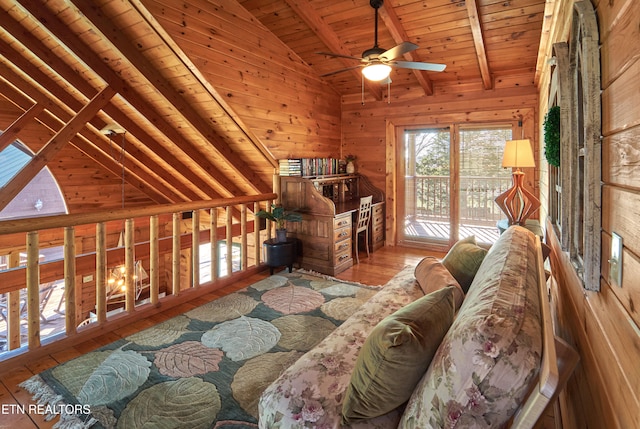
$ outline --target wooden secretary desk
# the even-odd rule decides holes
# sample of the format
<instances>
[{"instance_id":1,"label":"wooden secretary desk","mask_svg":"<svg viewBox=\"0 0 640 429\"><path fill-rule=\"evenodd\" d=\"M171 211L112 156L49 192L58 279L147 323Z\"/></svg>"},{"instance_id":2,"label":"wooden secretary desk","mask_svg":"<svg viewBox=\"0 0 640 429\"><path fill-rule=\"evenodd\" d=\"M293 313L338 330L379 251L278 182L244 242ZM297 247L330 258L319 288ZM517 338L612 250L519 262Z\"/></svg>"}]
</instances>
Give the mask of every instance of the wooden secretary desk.
<instances>
[{"instance_id":1,"label":"wooden secretary desk","mask_svg":"<svg viewBox=\"0 0 640 429\"><path fill-rule=\"evenodd\" d=\"M287 227L288 234L302 242L302 255L300 263L303 268L331 275L339 273L353 265L353 251L352 234L353 218L357 213L360 197L373 195L372 216L369 227L370 250L373 251L384 245L384 221L385 217L384 202L384 193L372 185L365 176L354 174L343 174L330 176L298 177L280 176L281 196L281 203L286 210L295 210L302 213L303 222L288 222Z\"/></svg>"}]
</instances>

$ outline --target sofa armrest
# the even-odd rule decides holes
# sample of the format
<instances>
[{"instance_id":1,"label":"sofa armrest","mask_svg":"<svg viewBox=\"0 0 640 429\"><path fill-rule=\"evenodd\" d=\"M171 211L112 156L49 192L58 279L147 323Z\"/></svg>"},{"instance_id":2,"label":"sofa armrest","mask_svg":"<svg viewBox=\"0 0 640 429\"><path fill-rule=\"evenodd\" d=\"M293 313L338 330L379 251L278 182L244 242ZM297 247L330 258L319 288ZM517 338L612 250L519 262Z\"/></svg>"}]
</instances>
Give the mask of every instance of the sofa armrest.
<instances>
[{"instance_id":1,"label":"sofa armrest","mask_svg":"<svg viewBox=\"0 0 640 429\"><path fill-rule=\"evenodd\" d=\"M537 382L514 417L512 428L528 429L533 427L550 404L564 387L568 379L579 361L579 355L573 347L555 335L550 304L550 298L545 279L545 273L543 265L543 254L540 239L536 236L536 246L541 250L536 252L538 256L538 285L540 297L540 310L542 321L543 352L541 366Z\"/></svg>"}]
</instances>

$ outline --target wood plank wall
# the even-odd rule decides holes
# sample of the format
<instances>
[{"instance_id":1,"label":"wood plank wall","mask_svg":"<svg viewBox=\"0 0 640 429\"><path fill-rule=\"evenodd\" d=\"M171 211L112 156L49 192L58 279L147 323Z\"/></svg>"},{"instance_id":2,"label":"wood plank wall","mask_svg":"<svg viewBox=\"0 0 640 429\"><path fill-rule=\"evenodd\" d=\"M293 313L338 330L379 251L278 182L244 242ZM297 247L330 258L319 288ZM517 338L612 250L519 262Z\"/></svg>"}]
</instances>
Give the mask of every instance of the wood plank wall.
<instances>
[{"instance_id":1,"label":"wood plank wall","mask_svg":"<svg viewBox=\"0 0 640 429\"><path fill-rule=\"evenodd\" d=\"M419 89L392 88L392 100L390 104L384 101L365 100L364 106L358 98L343 100L342 122L342 150L344 154L353 153L358 156L356 163L359 172L367 176L377 188L385 190L386 202L386 243L393 246L396 242L395 228L397 192L396 179L397 135L406 127L417 126L440 127L480 124L512 124L515 136L518 131L518 121L522 116L524 136L532 141L537 165L539 165L539 139L536 89L533 83L513 78L496 83L495 89L486 92L481 89L481 83L457 87L435 85L433 96L422 96ZM539 179L537 169L525 169L527 187L537 195Z\"/></svg>"},{"instance_id":2,"label":"wood plank wall","mask_svg":"<svg viewBox=\"0 0 640 429\"><path fill-rule=\"evenodd\" d=\"M640 8L636 0L619 0L615 1L593 0L597 15L600 37L602 99L602 231L601 292L588 292L584 290L566 253L562 251L557 234L548 226L548 240L553 249L553 269L557 282L556 298L560 333L576 346L581 356L581 361L561 400L563 407L562 416L565 428L640 428L640 367L637 362L640 355L640 261L640 112L637 99L640 89L640 81L637 77L640 73ZM622 259L623 278L621 287L611 285L608 278L611 232L621 234L624 245ZM573 0L560 1L552 43L567 41L572 17ZM550 78L548 68L543 75L540 86L540 118L546 113L548 87ZM542 191L544 200L548 194L548 182L544 168Z\"/></svg>"},{"instance_id":3,"label":"wood plank wall","mask_svg":"<svg viewBox=\"0 0 640 429\"><path fill-rule=\"evenodd\" d=\"M162 25L203 73L207 79L225 99L234 112L244 121L277 159L299 157L338 157L340 140L340 96L316 75L311 70L303 61L236 1L222 1L188 0L177 2L168 0L148 1L144 0L145 4ZM185 15L185 9L192 12Z\"/></svg>"}]
</instances>

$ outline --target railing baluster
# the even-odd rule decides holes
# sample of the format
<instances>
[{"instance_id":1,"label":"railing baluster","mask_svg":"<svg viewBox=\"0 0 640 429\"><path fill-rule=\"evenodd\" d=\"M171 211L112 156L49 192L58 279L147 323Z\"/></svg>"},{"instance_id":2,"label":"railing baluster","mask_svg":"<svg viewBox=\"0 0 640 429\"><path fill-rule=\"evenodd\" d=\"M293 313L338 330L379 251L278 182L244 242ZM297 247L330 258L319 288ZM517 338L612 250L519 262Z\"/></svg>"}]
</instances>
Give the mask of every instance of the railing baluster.
<instances>
[{"instance_id":1,"label":"railing baluster","mask_svg":"<svg viewBox=\"0 0 640 429\"><path fill-rule=\"evenodd\" d=\"M244 271L247 267L248 262L247 247L247 205L242 203L241 208L241 265L240 269Z\"/></svg>"},{"instance_id":2,"label":"railing baluster","mask_svg":"<svg viewBox=\"0 0 640 429\"><path fill-rule=\"evenodd\" d=\"M200 257L199 248L200 242L199 238L200 226L200 214L199 210L194 210L192 213L192 249L191 253L192 271L191 286L196 287L200 285Z\"/></svg>"},{"instance_id":3,"label":"railing baluster","mask_svg":"<svg viewBox=\"0 0 640 429\"><path fill-rule=\"evenodd\" d=\"M181 213L173 213L172 224L173 237L172 244L172 292L176 297L180 292L180 255L181 251L180 246L181 236L180 223Z\"/></svg>"},{"instance_id":4,"label":"railing baluster","mask_svg":"<svg viewBox=\"0 0 640 429\"><path fill-rule=\"evenodd\" d=\"M40 347L40 329L39 306L39 286L40 282L39 273L39 234L37 231L27 232L27 258L26 275L27 297L27 313L28 341L29 349L34 349Z\"/></svg>"},{"instance_id":5,"label":"railing baluster","mask_svg":"<svg viewBox=\"0 0 640 429\"><path fill-rule=\"evenodd\" d=\"M227 267L227 276L231 275L233 271L232 260L233 241L232 240L233 235L232 232L232 206L227 206L226 211L226 249L227 259L226 263Z\"/></svg>"},{"instance_id":6,"label":"railing baluster","mask_svg":"<svg viewBox=\"0 0 640 429\"><path fill-rule=\"evenodd\" d=\"M75 293L76 289L76 268L75 231L74 227L66 227L64 230L64 271L65 293L65 330L68 335L75 334L77 330Z\"/></svg>"},{"instance_id":7,"label":"railing baluster","mask_svg":"<svg viewBox=\"0 0 640 429\"><path fill-rule=\"evenodd\" d=\"M255 265L259 265L260 263L261 246L260 239L260 223L255 215L253 220L254 224L254 251ZM253 210L254 216L260 209L259 202L254 202Z\"/></svg>"},{"instance_id":8,"label":"railing baluster","mask_svg":"<svg viewBox=\"0 0 640 429\"><path fill-rule=\"evenodd\" d=\"M21 333L20 329L21 305L21 290L15 290L8 293L8 310L7 337L9 348L9 350L18 349L21 345ZM9 254L9 268L15 268L20 266L20 251L14 251Z\"/></svg>"},{"instance_id":9,"label":"railing baluster","mask_svg":"<svg viewBox=\"0 0 640 429\"><path fill-rule=\"evenodd\" d=\"M154 215L150 217L150 270L149 274L150 278L150 300L153 305L157 305L159 301L159 246L158 215Z\"/></svg>"},{"instance_id":10,"label":"railing baluster","mask_svg":"<svg viewBox=\"0 0 640 429\"><path fill-rule=\"evenodd\" d=\"M134 274L135 272L134 267L135 263L134 246L134 219L128 218L125 223L125 311L129 313L135 311L135 287Z\"/></svg>"},{"instance_id":11,"label":"railing baluster","mask_svg":"<svg viewBox=\"0 0 640 429\"><path fill-rule=\"evenodd\" d=\"M96 301L96 315L98 324L106 323L106 305L107 285L106 281L107 277L106 230L106 226L104 222L96 224ZM65 311L68 311L69 301L65 296ZM66 289L64 294L67 294Z\"/></svg>"},{"instance_id":12,"label":"railing baluster","mask_svg":"<svg viewBox=\"0 0 640 429\"><path fill-rule=\"evenodd\" d=\"M216 281L218 277L219 262L218 251L218 208L210 208L210 242L211 250L210 248L211 260L211 280Z\"/></svg>"}]
</instances>

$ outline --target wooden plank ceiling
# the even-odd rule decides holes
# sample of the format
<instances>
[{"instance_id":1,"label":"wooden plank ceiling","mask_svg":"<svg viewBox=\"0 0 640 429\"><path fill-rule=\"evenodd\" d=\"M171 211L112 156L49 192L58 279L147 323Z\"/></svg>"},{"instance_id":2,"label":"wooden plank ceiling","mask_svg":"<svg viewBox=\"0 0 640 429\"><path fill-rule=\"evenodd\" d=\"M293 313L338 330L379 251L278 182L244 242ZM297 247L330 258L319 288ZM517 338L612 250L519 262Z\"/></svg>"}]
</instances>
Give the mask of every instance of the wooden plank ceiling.
<instances>
[{"instance_id":1,"label":"wooden plank ceiling","mask_svg":"<svg viewBox=\"0 0 640 429\"><path fill-rule=\"evenodd\" d=\"M292 92L313 93L313 101L300 101L320 112L314 120L318 129L331 129L329 140L338 138L334 145L324 150L321 131L308 138L307 150L319 150L323 156L335 155L339 145L339 98L360 94L362 82L359 68L325 77L327 73L359 64L355 60L322 56L316 52L327 51L358 57L374 43L374 11L367 0L191 0L187 2L162 0L97 1L75 0L0 0L0 129L0 150L19 137L37 156L0 191L0 211L45 165L55 170L62 187L75 181L77 187L100 178L116 186L121 177L128 187L126 206L184 201L270 192L276 159L302 152L295 144L273 137L274 129L298 126L310 135L310 126L284 114L271 119L275 109L231 100L214 76L230 73L211 68L211 62L222 61L243 79L242 73L252 74L234 55L234 44L253 44L255 51L266 50L264 39L276 40L262 56L273 63L258 64L257 56L251 58L256 67L281 67L312 82L308 88L291 88ZM433 95L439 85L476 84L489 91L497 80L516 73L536 80L538 49L543 32L545 0L386 0L380 11L379 46L387 49L405 40L421 46L403 59L446 64L448 69L441 73L395 69L392 74L393 85L416 94ZM93 166L85 177L73 177L70 160ZM100 209L98 198L73 205L73 211ZM384 96L380 84L365 83L365 90L379 100ZM218 54L202 59L189 46L209 47ZM320 103L325 86L337 101L337 114L331 102ZM207 31L218 36L216 47L203 35ZM67 199L72 194L71 185L64 190Z\"/></svg>"},{"instance_id":2,"label":"wooden plank ceiling","mask_svg":"<svg viewBox=\"0 0 640 429\"><path fill-rule=\"evenodd\" d=\"M410 41L420 48L407 54L402 60L445 64L448 68L442 73L396 69L392 73L391 78L394 84L433 94L433 83L446 84L481 82L486 90L492 89L495 80L504 76L524 73L534 80L544 18L545 0L384 0L380 13L378 36L380 48L388 49L404 41ZM317 54L326 51L360 58L364 51L374 46L374 10L367 0L334 1L330 0L240 0L241 4L290 47L320 75L357 65L357 61L341 58L333 58ZM324 78L343 95L361 92L361 77L359 68Z\"/></svg>"}]
</instances>

